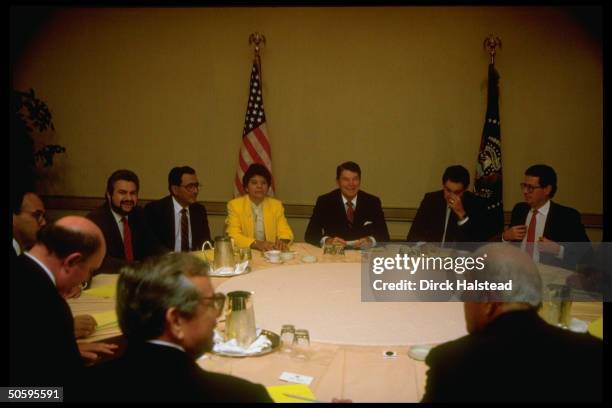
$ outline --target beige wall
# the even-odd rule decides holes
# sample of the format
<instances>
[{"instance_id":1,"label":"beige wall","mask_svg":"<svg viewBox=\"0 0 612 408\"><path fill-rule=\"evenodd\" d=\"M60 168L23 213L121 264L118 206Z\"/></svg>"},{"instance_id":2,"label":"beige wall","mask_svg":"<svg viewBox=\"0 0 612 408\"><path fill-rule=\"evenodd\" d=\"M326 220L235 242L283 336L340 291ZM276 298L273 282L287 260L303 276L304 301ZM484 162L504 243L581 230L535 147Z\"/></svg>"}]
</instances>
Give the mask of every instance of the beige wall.
<instances>
[{"instance_id":1,"label":"beige wall","mask_svg":"<svg viewBox=\"0 0 612 408\"><path fill-rule=\"evenodd\" d=\"M521 197L518 184L527 165L542 161L555 167L561 180L556 200L588 213L602 213L602 44L564 10L542 7L259 8L72 9L56 13L35 37L14 72L16 89L33 89L52 109L56 130L53 141L65 146L68 152L57 159L54 181L44 186L47 194L101 196L107 176L118 167L132 168L142 177L141 198L156 198L165 194L167 171L174 165L189 164L196 168L203 186L199 200L222 201L230 198L245 110L252 51L247 44L248 35L257 29L268 38L263 53L263 88L278 196L290 204L314 204L317 195L334 188L335 165L346 160L355 160L363 167L363 188L380 196L385 207L417 207L424 193L438 188L442 171L448 164L463 164L473 173L485 114L487 57L481 46L486 35L494 31L504 43L495 63L501 75L501 124L505 183L504 196L507 211Z\"/></svg>"}]
</instances>

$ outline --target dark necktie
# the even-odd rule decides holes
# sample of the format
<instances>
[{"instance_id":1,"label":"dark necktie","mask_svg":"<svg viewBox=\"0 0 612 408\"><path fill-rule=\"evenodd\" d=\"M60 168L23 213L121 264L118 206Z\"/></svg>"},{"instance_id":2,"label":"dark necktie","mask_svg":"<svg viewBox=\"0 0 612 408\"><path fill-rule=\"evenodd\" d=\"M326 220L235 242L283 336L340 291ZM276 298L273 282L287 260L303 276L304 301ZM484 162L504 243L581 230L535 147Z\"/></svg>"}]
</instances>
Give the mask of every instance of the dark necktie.
<instances>
[{"instance_id":1,"label":"dark necktie","mask_svg":"<svg viewBox=\"0 0 612 408\"><path fill-rule=\"evenodd\" d=\"M124 217L120 220L123 222L124 254L127 261L131 263L134 259L133 253L131 229L129 225L128 218Z\"/></svg>"},{"instance_id":2,"label":"dark necktie","mask_svg":"<svg viewBox=\"0 0 612 408\"><path fill-rule=\"evenodd\" d=\"M181 252L189 252L189 230L187 214L187 211L184 207L181 211Z\"/></svg>"},{"instance_id":3,"label":"dark necktie","mask_svg":"<svg viewBox=\"0 0 612 408\"><path fill-rule=\"evenodd\" d=\"M354 212L353 205L352 201L347 201L347 211L346 213L349 224L352 226L352 225L354 221Z\"/></svg>"},{"instance_id":4,"label":"dark necktie","mask_svg":"<svg viewBox=\"0 0 612 408\"><path fill-rule=\"evenodd\" d=\"M532 258L533 258L534 246L535 237L536 221L536 217L538 213L538 211L537 210L533 210L531 220L528 228L527 237L527 251Z\"/></svg>"}]
</instances>

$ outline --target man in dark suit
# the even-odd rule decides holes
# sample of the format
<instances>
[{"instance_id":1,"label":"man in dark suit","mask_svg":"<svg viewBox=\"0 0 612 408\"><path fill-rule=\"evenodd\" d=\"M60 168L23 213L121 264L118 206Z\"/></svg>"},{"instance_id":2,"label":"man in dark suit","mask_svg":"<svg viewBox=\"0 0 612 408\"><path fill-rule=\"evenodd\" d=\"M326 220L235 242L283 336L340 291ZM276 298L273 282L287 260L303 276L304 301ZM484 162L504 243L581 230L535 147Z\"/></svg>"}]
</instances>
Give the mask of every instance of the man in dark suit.
<instances>
[{"instance_id":1,"label":"man in dark suit","mask_svg":"<svg viewBox=\"0 0 612 408\"><path fill-rule=\"evenodd\" d=\"M541 301L542 282L537 267L527 254L514 246L502 243L494 243L480 248L473 256L480 257L487 254L483 270L474 269L465 273L468 281L506 283L512 279L512 290L470 292L464 295L464 309L468 335L440 345L431 350L425 360L429 368L423 402L516 402L601 402L603 386L603 342L587 333L576 333L548 324L537 315L537 307Z\"/></svg>"},{"instance_id":2,"label":"man in dark suit","mask_svg":"<svg viewBox=\"0 0 612 408\"><path fill-rule=\"evenodd\" d=\"M118 273L120 268L126 264L142 260L149 256L160 254L167 251L158 240L148 224L143 209L137 205L138 200L139 180L136 174L129 170L117 170L107 179L106 196L106 202L100 207L90 212L87 217L99 226L103 233L107 244L107 252L103 264L98 273Z\"/></svg>"},{"instance_id":3,"label":"man in dark suit","mask_svg":"<svg viewBox=\"0 0 612 408\"><path fill-rule=\"evenodd\" d=\"M206 209L203 205L196 203L200 185L195 170L187 166L175 167L168 173L168 188L170 195L150 203L144 208L149 224L160 242L170 251L187 251L200 250L204 242L211 239Z\"/></svg>"},{"instance_id":4,"label":"man in dark suit","mask_svg":"<svg viewBox=\"0 0 612 408\"><path fill-rule=\"evenodd\" d=\"M530 166L525 172L525 177L521 187L525 201L515 205L512 211L510 226L502 235L504 241L520 242L522 248L532 255L535 261L569 268L573 268L585 253L590 253L587 245L573 245L567 243L576 242L590 242L581 221L580 213L572 208L563 206L552 201L557 189L557 176L553 168L542 164Z\"/></svg>"},{"instance_id":5,"label":"man in dark suit","mask_svg":"<svg viewBox=\"0 0 612 408\"><path fill-rule=\"evenodd\" d=\"M214 328L218 317L222 312L225 299L224 294L215 294L208 275L209 265L192 255L174 251L156 259L150 259L139 265L128 266L123 269L118 281L117 313L120 326L129 343L125 354L117 359L93 367L87 383L91 386L89 399L98 402L192 402L272 402L264 386L232 376L208 372L199 367L196 361L202 354L212 349ZM104 392L99 392L100 384L104 384Z\"/></svg>"},{"instance_id":6,"label":"man in dark suit","mask_svg":"<svg viewBox=\"0 0 612 408\"><path fill-rule=\"evenodd\" d=\"M10 385L21 386L64 386L64 397L70 399L75 389L74 385L82 374L83 364L75 338L72 314L64 298L75 287L88 280L93 271L101 265L106 250L103 234L96 225L84 217L68 216L44 227L38 232L38 240L30 251L18 257L10 271L11 275L9 334L10 340Z\"/></svg>"},{"instance_id":7,"label":"man in dark suit","mask_svg":"<svg viewBox=\"0 0 612 408\"><path fill-rule=\"evenodd\" d=\"M36 236L39 230L46 225L46 213L44 205L42 201L38 195L32 192L25 192L16 197L12 211L13 256L14 257L19 255L33 246L36 240Z\"/></svg>"},{"instance_id":8,"label":"man in dark suit","mask_svg":"<svg viewBox=\"0 0 612 408\"><path fill-rule=\"evenodd\" d=\"M385 242L390 240L380 199L375 196L360 190L361 170L357 163L348 161L339 165L336 170L336 180L339 188L319 197L316 203L305 234L305 241L313 245L322 246L327 243L337 243L359 248L375 245L377 241Z\"/></svg>"},{"instance_id":9,"label":"man in dark suit","mask_svg":"<svg viewBox=\"0 0 612 408\"><path fill-rule=\"evenodd\" d=\"M458 165L447 167L442 178L443 189L425 194L418 210L407 237L407 241L412 242L476 242L485 241L503 229L503 225L495 226L489 219L485 201L467 190L470 183L469 173L465 167Z\"/></svg>"}]
</instances>

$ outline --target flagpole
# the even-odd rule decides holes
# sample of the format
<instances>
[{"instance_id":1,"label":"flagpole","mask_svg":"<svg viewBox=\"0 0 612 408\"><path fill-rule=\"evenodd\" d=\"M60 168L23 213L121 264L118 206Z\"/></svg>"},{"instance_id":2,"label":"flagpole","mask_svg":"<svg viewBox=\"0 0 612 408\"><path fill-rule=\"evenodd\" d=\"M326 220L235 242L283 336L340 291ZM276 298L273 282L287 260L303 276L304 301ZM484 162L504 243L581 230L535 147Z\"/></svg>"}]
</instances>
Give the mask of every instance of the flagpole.
<instances>
[{"instance_id":1,"label":"flagpole","mask_svg":"<svg viewBox=\"0 0 612 408\"><path fill-rule=\"evenodd\" d=\"M495 62L496 49L497 47L502 48L502 44L501 39L493 34L489 34L489 36L485 39L483 44L484 48L489 53L491 60L490 62L493 66Z\"/></svg>"}]
</instances>

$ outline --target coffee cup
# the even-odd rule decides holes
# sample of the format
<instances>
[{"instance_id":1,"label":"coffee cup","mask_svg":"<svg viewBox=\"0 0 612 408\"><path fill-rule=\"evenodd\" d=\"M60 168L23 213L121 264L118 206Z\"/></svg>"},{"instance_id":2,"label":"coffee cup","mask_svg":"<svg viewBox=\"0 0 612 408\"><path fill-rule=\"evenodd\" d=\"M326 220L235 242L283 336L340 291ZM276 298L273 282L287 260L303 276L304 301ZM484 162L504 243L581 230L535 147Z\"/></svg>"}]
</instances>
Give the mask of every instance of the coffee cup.
<instances>
[{"instance_id":1,"label":"coffee cup","mask_svg":"<svg viewBox=\"0 0 612 408\"><path fill-rule=\"evenodd\" d=\"M285 261L288 261L293 259L294 257L294 252L282 252L280 255L281 259Z\"/></svg>"},{"instance_id":2,"label":"coffee cup","mask_svg":"<svg viewBox=\"0 0 612 408\"><path fill-rule=\"evenodd\" d=\"M271 262L278 262L280 261L281 251L279 250L269 250L264 253L264 256Z\"/></svg>"}]
</instances>

